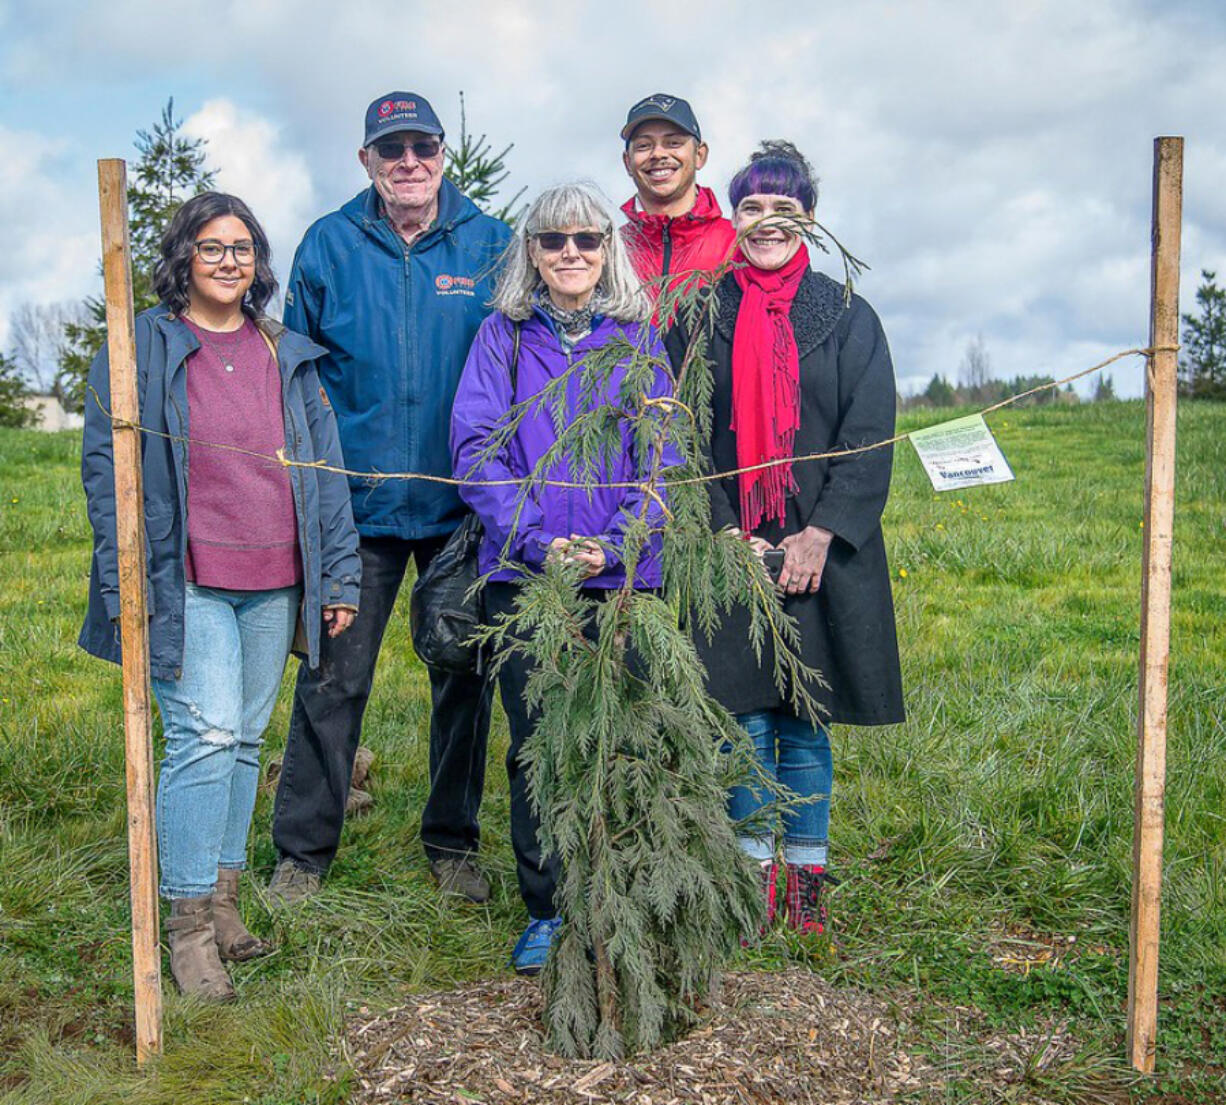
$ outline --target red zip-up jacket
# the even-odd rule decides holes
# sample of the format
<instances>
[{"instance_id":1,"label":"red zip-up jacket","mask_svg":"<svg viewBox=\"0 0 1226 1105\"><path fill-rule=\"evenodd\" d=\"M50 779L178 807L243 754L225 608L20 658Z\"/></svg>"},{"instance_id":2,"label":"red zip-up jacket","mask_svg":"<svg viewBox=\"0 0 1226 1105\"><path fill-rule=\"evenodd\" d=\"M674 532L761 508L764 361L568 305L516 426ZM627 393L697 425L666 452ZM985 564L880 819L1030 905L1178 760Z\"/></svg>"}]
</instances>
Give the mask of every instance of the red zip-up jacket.
<instances>
[{"instance_id":1,"label":"red zip-up jacket","mask_svg":"<svg viewBox=\"0 0 1226 1105\"><path fill-rule=\"evenodd\" d=\"M714 192L707 187L698 187L695 205L686 214L675 217L645 213L639 207L634 196L620 208L630 221L620 229L637 273L642 281L657 281L648 288L654 302L660 291L659 277L671 274L679 274L669 284L670 290L685 281L685 274L696 271L712 271L725 261L736 237L732 224L723 216Z\"/></svg>"}]
</instances>

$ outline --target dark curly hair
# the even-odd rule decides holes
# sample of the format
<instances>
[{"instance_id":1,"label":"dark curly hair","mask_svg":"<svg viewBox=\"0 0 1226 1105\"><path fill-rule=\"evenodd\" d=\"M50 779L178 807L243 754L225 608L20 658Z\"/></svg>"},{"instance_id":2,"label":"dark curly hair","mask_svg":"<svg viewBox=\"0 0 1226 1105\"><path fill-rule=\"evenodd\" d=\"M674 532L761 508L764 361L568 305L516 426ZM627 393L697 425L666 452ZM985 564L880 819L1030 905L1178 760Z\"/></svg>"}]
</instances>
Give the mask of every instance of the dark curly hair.
<instances>
[{"instance_id":1,"label":"dark curly hair","mask_svg":"<svg viewBox=\"0 0 1226 1105\"><path fill-rule=\"evenodd\" d=\"M266 234L246 204L236 196L217 192L205 192L188 199L175 213L160 243L160 258L154 273L153 283L156 294L176 314L182 314L189 306L189 288L197 235L204 226L214 219L230 215L242 221L248 229L255 247L255 277L244 298L242 310L252 318L258 317L277 290L278 285L271 267L271 250Z\"/></svg>"},{"instance_id":2,"label":"dark curly hair","mask_svg":"<svg viewBox=\"0 0 1226 1105\"><path fill-rule=\"evenodd\" d=\"M813 212L818 196L818 179L811 166L795 145L785 140L765 140L751 157L750 162L735 175L729 185L730 200L734 210L745 196L755 194L787 195L797 200L805 212Z\"/></svg>"}]
</instances>

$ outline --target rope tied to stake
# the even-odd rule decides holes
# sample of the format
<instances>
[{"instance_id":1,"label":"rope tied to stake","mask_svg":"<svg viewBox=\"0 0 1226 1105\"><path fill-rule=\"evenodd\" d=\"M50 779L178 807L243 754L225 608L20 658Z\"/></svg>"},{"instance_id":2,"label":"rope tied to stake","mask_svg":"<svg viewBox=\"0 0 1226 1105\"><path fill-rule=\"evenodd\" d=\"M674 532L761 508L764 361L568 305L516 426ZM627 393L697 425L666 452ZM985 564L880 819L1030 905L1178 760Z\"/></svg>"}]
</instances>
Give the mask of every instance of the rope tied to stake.
<instances>
[{"instance_id":1,"label":"rope tied to stake","mask_svg":"<svg viewBox=\"0 0 1226 1105\"><path fill-rule=\"evenodd\" d=\"M697 476L665 478L653 482L631 481L596 482L552 479L510 478L479 480L412 472L363 472L321 461L298 461L290 459L282 448L270 455L222 443L205 441L153 429L114 415L106 408L96 390L89 387L95 402L115 428L128 429L182 443L233 452L289 468L316 469L374 483L390 480L416 480L456 487L493 486L520 486L528 482L543 487L585 490L606 489L637 489L660 504L671 517L657 489L706 483L780 465L843 458L891 446L907 438L909 434L903 433L865 445L765 461L758 464ZM1153 354L1179 352L1178 344L1123 350L1092 366L1061 379L1042 384L973 412L982 416L1011 405L1038 393L1059 388L1100 370L1126 357L1140 355L1152 360ZM670 396L644 400L646 406L663 406L667 411L680 410L693 420L693 412L683 403Z\"/></svg>"}]
</instances>

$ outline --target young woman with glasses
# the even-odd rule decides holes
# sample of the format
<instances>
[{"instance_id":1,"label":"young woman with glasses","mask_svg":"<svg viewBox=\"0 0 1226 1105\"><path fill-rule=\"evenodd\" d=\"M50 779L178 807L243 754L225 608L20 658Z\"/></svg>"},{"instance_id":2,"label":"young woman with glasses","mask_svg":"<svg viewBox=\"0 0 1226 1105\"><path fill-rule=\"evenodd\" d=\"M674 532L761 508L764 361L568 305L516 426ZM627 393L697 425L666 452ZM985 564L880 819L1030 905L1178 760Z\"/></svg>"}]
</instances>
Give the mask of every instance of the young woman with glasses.
<instances>
[{"instance_id":1,"label":"young woman with glasses","mask_svg":"<svg viewBox=\"0 0 1226 1105\"><path fill-rule=\"evenodd\" d=\"M147 539L152 686L162 719L165 745L156 792L161 894L170 900L169 935L171 974L182 991L210 1000L231 1000L236 994L222 960L249 960L272 949L245 928L236 905L259 774L259 751L297 625L308 663L317 664L321 633L343 633L356 614L360 567L347 483L342 474L280 465L274 457L343 464L334 419L312 363L324 350L261 314L276 290L266 235L245 204L234 196L210 192L189 199L176 213L163 239L154 285L162 302L136 318L136 348L142 443L145 526ZM88 614L79 643L95 656L120 661L118 576L108 361L105 347L90 368L82 475L94 539Z\"/></svg>"}]
</instances>

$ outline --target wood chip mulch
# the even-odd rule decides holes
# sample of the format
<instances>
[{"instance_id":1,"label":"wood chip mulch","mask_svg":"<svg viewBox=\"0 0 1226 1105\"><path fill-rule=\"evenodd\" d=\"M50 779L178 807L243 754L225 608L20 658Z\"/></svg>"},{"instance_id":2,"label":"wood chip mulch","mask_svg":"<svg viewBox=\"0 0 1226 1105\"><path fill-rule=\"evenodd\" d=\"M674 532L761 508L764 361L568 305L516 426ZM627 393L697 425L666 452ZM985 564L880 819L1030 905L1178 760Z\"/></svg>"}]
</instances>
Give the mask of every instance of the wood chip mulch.
<instances>
[{"instance_id":1,"label":"wood chip mulch","mask_svg":"<svg viewBox=\"0 0 1226 1105\"><path fill-rule=\"evenodd\" d=\"M340 1058L356 1075L348 1102L358 1105L398 1102L461 1105L528 1102L541 1105L615 1102L630 1105L730 1105L879 1103L930 1098L950 1073L905 1046L905 1025L899 1025L900 1007L859 992L834 986L803 968L782 973L729 973L724 976L721 996L705 1023L685 1038L653 1054L618 1063L565 1060L543 1048L540 990L532 980L489 980L451 991L416 995L411 1003L377 1014L362 1008L348 1020ZM1016 1041L999 1041L1001 1067L1017 1064ZM987 1081L1011 1081L1008 1070L980 1071Z\"/></svg>"}]
</instances>

